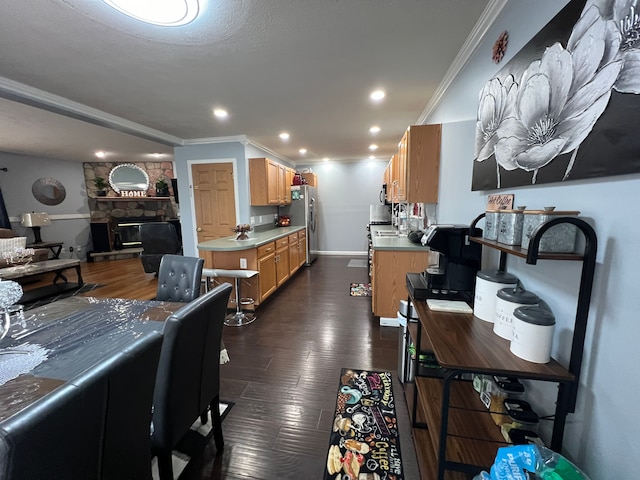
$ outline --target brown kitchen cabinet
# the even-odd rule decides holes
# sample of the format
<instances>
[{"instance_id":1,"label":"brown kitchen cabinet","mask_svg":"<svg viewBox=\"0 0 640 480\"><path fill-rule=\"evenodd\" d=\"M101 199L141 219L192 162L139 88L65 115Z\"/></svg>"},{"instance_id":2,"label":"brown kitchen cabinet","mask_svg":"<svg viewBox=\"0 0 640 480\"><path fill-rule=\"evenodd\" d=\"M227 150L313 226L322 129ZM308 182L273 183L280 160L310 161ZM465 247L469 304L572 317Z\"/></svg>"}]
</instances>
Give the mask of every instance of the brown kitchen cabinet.
<instances>
[{"instance_id":1,"label":"brown kitchen cabinet","mask_svg":"<svg viewBox=\"0 0 640 480\"><path fill-rule=\"evenodd\" d=\"M437 203L438 199L441 129L440 123L432 125L416 125L408 127L400 142L397 154L392 157L391 164L391 189L390 194L392 202L425 203Z\"/></svg>"},{"instance_id":2,"label":"brown kitchen cabinet","mask_svg":"<svg viewBox=\"0 0 640 480\"><path fill-rule=\"evenodd\" d=\"M260 302L263 301L276 290L277 286L276 273L276 264L275 259L276 253L275 242L270 242L257 248L257 269L259 273L260 298Z\"/></svg>"},{"instance_id":3,"label":"brown kitchen cabinet","mask_svg":"<svg viewBox=\"0 0 640 480\"><path fill-rule=\"evenodd\" d=\"M317 174L309 172L305 172L307 173L302 173L302 176L306 181L309 186L317 187L318 185Z\"/></svg>"},{"instance_id":4,"label":"brown kitchen cabinet","mask_svg":"<svg viewBox=\"0 0 640 480\"><path fill-rule=\"evenodd\" d=\"M284 237L276 240L276 253L275 257L276 271L276 287L278 287L290 278L289 257L289 248L288 237Z\"/></svg>"},{"instance_id":5,"label":"brown kitchen cabinet","mask_svg":"<svg viewBox=\"0 0 640 480\"><path fill-rule=\"evenodd\" d=\"M249 165L250 189L251 206L282 205L291 203L290 190L290 184L287 183L289 175L286 171L291 169L268 158L249 158ZM294 178L292 173L290 179Z\"/></svg>"},{"instance_id":6,"label":"brown kitchen cabinet","mask_svg":"<svg viewBox=\"0 0 640 480\"><path fill-rule=\"evenodd\" d=\"M289 240L289 259L290 277L300 268L299 255L299 247L298 232L290 234L288 238Z\"/></svg>"},{"instance_id":7,"label":"brown kitchen cabinet","mask_svg":"<svg viewBox=\"0 0 640 480\"><path fill-rule=\"evenodd\" d=\"M372 306L373 314L380 317L396 318L400 300L406 300L408 295L406 287L406 273L411 272L420 272L425 270L429 263L430 251L396 250L378 250L374 249L372 263Z\"/></svg>"},{"instance_id":8,"label":"brown kitchen cabinet","mask_svg":"<svg viewBox=\"0 0 640 480\"><path fill-rule=\"evenodd\" d=\"M298 233L298 254L299 268L306 264L307 250L307 245L306 230L299 230Z\"/></svg>"}]
</instances>

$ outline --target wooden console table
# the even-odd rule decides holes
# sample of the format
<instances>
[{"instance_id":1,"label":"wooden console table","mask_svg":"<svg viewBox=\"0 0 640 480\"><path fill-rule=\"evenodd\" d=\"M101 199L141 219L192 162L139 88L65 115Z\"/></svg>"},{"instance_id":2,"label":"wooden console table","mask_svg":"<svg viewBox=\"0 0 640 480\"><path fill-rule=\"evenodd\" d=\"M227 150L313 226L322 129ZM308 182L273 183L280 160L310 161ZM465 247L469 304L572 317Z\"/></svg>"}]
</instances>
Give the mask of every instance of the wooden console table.
<instances>
[{"instance_id":1,"label":"wooden console table","mask_svg":"<svg viewBox=\"0 0 640 480\"><path fill-rule=\"evenodd\" d=\"M81 273L81 262L76 259L55 259L23 265L8 267L0 269L0 278L4 280L15 280L52 272L56 274L51 285L37 288L24 292L20 300L21 303L28 303L39 299L58 294L79 288L84 285ZM77 276L77 283L68 282L67 278L64 275L62 271L75 268ZM56 283L61 279L64 283Z\"/></svg>"}]
</instances>

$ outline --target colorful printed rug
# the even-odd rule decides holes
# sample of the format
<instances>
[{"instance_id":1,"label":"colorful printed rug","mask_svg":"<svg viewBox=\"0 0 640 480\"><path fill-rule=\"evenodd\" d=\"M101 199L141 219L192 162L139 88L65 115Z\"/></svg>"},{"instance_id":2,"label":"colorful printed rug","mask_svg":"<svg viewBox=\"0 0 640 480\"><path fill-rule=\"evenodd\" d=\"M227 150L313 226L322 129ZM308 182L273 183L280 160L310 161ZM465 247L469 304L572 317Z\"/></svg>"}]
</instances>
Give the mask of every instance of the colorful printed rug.
<instances>
[{"instance_id":1,"label":"colorful printed rug","mask_svg":"<svg viewBox=\"0 0 640 480\"><path fill-rule=\"evenodd\" d=\"M350 296L371 296L371 283L350 283Z\"/></svg>"},{"instance_id":2,"label":"colorful printed rug","mask_svg":"<svg viewBox=\"0 0 640 480\"><path fill-rule=\"evenodd\" d=\"M400 442L397 424L391 376L390 372L374 372L342 369L338 391L333 427L323 480L335 480L348 478L352 480L404 480L400 448Z\"/></svg>"}]
</instances>

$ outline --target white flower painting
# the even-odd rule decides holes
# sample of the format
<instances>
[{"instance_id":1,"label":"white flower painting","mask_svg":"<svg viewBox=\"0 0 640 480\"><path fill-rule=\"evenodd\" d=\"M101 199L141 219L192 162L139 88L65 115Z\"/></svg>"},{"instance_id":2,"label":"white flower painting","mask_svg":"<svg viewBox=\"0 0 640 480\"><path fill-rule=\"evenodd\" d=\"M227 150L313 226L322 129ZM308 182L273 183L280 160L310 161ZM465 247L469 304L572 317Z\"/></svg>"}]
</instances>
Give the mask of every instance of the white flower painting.
<instances>
[{"instance_id":1,"label":"white flower painting","mask_svg":"<svg viewBox=\"0 0 640 480\"><path fill-rule=\"evenodd\" d=\"M519 64L528 65L518 72L506 65L503 74L489 80L480 93L476 130L476 136L473 189L500 188L528 183L537 184L541 169L553 173L554 177L547 176L544 181L560 181L572 178L582 159L602 149L597 142L590 142L590 149L582 149L581 145L589 137L609 106L613 91L635 97L640 91L640 18L636 10L636 0L585 0L572 2L558 15L563 22L582 6L579 17L567 30L568 36L565 41L550 41L539 57L524 62L519 58ZM487 163L495 166L492 175ZM502 180L508 176L510 180L507 186Z\"/></svg>"}]
</instances>

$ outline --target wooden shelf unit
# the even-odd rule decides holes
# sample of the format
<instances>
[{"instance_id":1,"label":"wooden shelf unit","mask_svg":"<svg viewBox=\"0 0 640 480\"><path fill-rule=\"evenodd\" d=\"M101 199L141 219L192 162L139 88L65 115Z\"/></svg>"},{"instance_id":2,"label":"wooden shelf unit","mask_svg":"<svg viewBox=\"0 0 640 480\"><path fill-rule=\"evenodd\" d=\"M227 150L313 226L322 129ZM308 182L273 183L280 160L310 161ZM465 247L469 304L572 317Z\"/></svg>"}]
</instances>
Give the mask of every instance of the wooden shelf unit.
<instances>
[{"instance_id":1,"label":"wooden shelf unit","mask_svg":"<svg viewBox=\"0 0 640 480\"><path fill-rule=\"evenodd\" d=\"M500 244L481 238L471 238L475 242L499 250L501 270L505 268L507 254L525 258L528 264L536 264L538 259L583 261L578 297L570 361L567 369L553 359L547 364L538 364L525 361L510 353L509 342L493 333L493 324L478 319L471 314L444 313L431 311L424 300L416 300L410 296L419 319L419 325L409 325L409 334L417 349L412 370L417 373L414 383L405 384L407 399L413 426L413 434L422 478L444 480L468 479L483 469L488 471L500 446L507 445L500 430L491 417L491 412L485 408L468 380L462 380L464 374L502 375L525 379L559 383L550 449L561 451L566 418L575 408L595 263L597 240L592 227L582 220L574 217L560 217L540 225L534 230L528 250ZM550 254L538 252L540 240L546 230L559 223L573 223L585 236L584 254ZM418 361L421 353L432 351L443 370L437 375L421 376ZM472 228L484 215L480 215L472 224Z\"/></svg>"}]
</instances>

